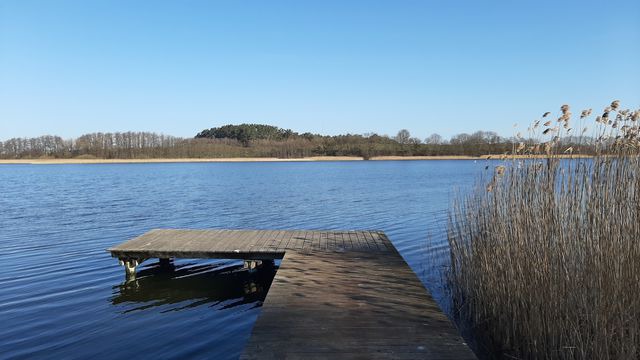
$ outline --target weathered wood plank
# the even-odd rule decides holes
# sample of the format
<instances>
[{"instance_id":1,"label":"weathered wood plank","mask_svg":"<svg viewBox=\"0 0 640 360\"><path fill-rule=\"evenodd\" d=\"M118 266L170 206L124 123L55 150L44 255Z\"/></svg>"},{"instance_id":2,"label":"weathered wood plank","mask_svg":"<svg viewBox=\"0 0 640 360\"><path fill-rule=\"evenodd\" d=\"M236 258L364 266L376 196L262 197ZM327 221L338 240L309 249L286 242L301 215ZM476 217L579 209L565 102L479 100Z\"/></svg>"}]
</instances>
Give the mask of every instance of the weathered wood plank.
<instances>
[{"instance_id":1,"label":"weathered wood plank","mask_svg":"<svg viewBox=\"0 0 640 360\"><path fill-rule=\"evenodd\" d=\"M289 248L290 244L291 244L294 233L293 231L286 231L283 240L277 250L282 251L284 251Z\"/></svg>"}]
</instances>

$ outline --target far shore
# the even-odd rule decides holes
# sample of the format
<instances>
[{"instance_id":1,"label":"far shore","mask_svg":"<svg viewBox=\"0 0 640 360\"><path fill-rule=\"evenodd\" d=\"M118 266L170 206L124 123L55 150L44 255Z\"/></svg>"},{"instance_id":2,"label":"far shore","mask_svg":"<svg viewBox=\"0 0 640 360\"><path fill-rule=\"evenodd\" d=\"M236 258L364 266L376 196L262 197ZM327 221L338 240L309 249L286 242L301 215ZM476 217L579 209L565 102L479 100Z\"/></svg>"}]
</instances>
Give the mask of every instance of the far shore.
<instances>
[{"instance_id":1,"label":"far shore","mask_svg":"<svg viewBox=\"0 0 640 360\"><path fill-rule=\"evenodd\" d=\"M248 157L224 158L160 158L138 159L109 159L77 158L61 159L49 158L27 159L0 159L0 164L109 164L132 163L202 163L225 162L317 162L340 161L361 161L366 160L362 157L342 156L319 156L318 157L290 158ZM368 160L373 161L395 161L430 160L476 160L499 159L511 159L515 156L495 155L472 156L456 155L449 155L445 156L383 156L373 157ZM532 158L547 158L543 155L516 155L515 158L521 159ZM556 155L559 157L573 158L582 157L589 157L584 155Z\"/></svg>"}]
</instances>

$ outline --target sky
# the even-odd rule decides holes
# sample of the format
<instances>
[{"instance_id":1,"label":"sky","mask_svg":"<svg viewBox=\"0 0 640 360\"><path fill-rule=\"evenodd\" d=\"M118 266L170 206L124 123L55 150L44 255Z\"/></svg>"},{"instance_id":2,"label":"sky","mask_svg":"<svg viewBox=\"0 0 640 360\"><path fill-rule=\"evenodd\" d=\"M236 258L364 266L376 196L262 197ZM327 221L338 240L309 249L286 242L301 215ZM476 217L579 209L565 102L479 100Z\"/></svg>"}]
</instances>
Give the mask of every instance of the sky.
<instances>
[{"instance_id":1,"label":"sky","mask_svg":"<svg viewBox=\"0 0 640 360\"><path fill-rule=\"evenodd\" d=\"M566 102L578 113L582 108L600 109L619 98L623 107L640 108L640 1L410 1L340 0L298 1L128 1L64 1L0 0L0 139L53 134L68 138L91 132L146 131L189 137L204 129L231 123L265 123L302 132L329 134L373 132L392 135L405 128L422 140L433 132L446 136L485 129L507 136L514 134L514 123L522 129L546 111L556 111Z\"/></svg>"}]
</instances>

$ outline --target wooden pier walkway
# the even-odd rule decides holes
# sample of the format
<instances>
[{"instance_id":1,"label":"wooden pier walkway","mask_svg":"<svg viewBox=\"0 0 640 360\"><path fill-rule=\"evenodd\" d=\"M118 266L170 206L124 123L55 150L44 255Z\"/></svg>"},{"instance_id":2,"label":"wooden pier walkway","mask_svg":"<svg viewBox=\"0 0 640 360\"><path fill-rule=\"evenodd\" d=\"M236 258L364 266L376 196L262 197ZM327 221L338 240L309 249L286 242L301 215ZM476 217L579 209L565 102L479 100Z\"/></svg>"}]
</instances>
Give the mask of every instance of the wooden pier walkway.
<instances>
[{"instance_id":1,"label":"wooden pier walkway","mask_svg":"<svg viewBox=\"0 0 640 360\"><path fill-rule=\"evenodd\" d=\"M124 264L128 277L135 277L135 267L146 259L206 258L244 259L246 266L253 267L261 261L278 259L282 260L243 354L242 359L347 359L475 359L474 355L384 233L377 231L276 231L254 230L153 230L145 234L107 250Z\"/></svg>"}]
</instances>

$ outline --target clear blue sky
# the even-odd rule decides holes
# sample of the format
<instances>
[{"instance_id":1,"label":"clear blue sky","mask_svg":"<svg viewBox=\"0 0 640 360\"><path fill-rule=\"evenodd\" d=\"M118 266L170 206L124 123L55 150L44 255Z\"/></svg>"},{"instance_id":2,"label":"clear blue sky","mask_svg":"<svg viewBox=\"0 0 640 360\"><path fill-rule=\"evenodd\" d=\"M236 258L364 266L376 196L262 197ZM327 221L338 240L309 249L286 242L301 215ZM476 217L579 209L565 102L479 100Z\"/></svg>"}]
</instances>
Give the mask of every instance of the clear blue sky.
<instances>
[{"instance_id":1,"label":"clear blue sky","mask_svg":"<svg viewBox=\"0 0 640 360\"><path fill-rule=\"evenodd\" d=\"M369 1L99 1L62 1L0 0L0 139L56 133L66 138L94 131L152 131L188 137L203 129L228 123L254 122L271 124L299 131L331 134L372 132L394 134L403 127L422 139L434 131L445 136L482 129L511 136L513 123L525 125L547 110L556 110L565 101L575 108L593 107L598 109L619 98L626 107L640 108L640 1Z\"/></svg>"}]
</instances>

